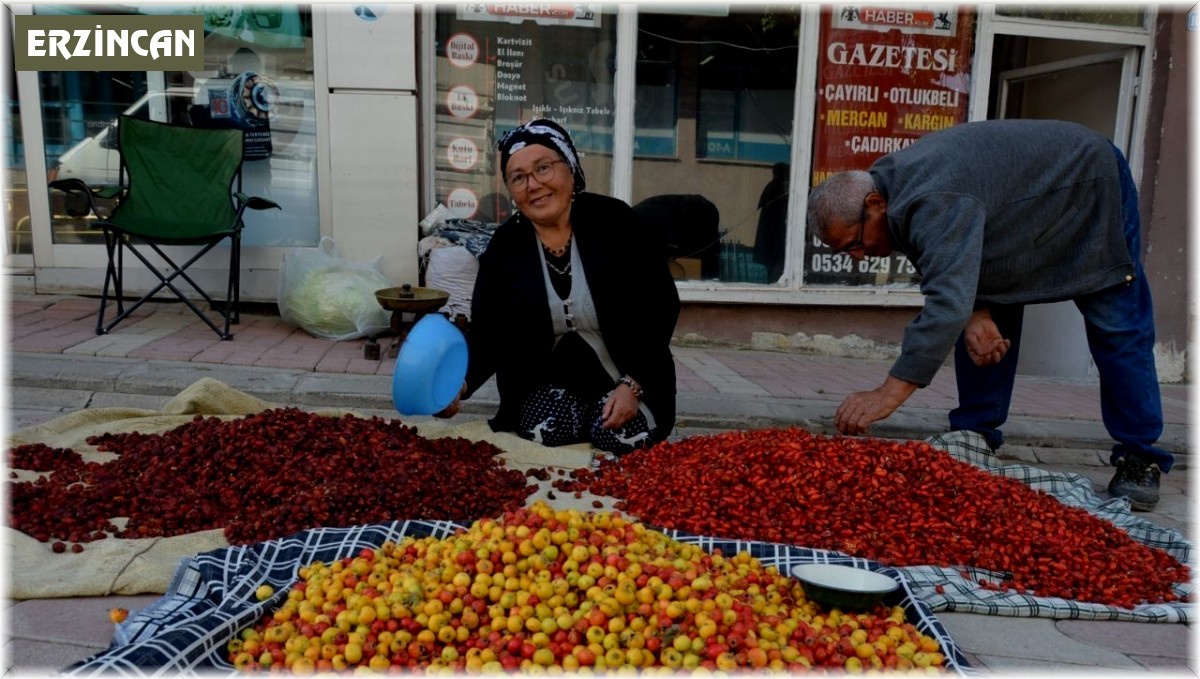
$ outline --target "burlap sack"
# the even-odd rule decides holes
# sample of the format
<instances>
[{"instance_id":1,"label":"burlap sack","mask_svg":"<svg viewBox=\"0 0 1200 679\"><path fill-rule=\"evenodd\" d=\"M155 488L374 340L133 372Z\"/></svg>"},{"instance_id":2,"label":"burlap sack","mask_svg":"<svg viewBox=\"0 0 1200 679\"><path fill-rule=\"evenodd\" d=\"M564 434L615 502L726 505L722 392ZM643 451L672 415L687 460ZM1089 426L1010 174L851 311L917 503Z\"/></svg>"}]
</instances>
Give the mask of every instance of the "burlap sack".
<instances>
[{"instance_id":1,"label":"burlap sack","mask_svg":"<svg viewBox=\"0 0 1200 679\"><path fill-rule=\"evenodd\" d=\"M98 540L87 544L83 553L53 554L49 543L42 543L6 526L1 528L10 563L7 598L22 599L165 593L181 558L229 545L219 529L166 538ZM54 448L68 448L81 454L85 461L106 462L116 456L100 452L85 442L88 437L105 433L163 432L191 421L197 415L235 418L270 409L272 404L239 391L219 381L206 377L187 388L166 404L162 411L125 408L99 408L73 412L45 423L13 433L8 438L8 447L39 442ZM595 450L589 444L550 448L507 434L495 434L483 420L454 425L453 420L415 423L420 434L429 438L454 437L490 442L500 448L507 467L522 470L538 467L582 468L591 464ZM568 505L591 508L592 496L581 499L565 498ZM315 410L322 415L337 416L353 411L334 409ZM37 472L21 471L17 480L36 478ZM548 488L544 486L528 500L544 499Z\"/></svg>"}]
</instances>

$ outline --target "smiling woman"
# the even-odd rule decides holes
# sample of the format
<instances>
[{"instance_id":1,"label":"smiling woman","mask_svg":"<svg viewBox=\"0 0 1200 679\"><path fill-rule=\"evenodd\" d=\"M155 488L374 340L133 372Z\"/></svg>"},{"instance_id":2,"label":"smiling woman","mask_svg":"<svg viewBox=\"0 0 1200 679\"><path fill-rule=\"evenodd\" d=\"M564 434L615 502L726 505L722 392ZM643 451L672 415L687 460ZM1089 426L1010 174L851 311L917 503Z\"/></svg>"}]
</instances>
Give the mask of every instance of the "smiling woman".
<instances>
[{"instance_id":1,"label":"smiling woman","mask_svg":"<svg viewBox=\"0 0 1200 679\"><path fill-rule=\"evenodd\" d=\"M468 373L460 395L464 399L495 374L501 405L490 426L550 446L589 442L600 449L619 454L660 441L673 429L675 414L675 372L669 345L680 306L659 230L648 227L628 205L618 200L584 192L586 181L577 150L566 130L552 121L540 118L515 128L501 139L499 168L517 211L497 229L480 261L472 302ZM457 400L439 415L452 417L459 409Z\"/></svg>"}]
</instances>

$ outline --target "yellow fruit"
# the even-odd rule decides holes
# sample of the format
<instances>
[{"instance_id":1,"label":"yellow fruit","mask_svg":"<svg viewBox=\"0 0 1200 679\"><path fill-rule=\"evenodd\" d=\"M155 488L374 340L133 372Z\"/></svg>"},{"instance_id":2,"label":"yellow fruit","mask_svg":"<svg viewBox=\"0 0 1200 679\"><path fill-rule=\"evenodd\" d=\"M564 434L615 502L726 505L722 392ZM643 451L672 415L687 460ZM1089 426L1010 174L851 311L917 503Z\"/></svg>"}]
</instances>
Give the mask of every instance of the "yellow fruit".
<instances>
[{"instance_id":1,"label":"yellow fruit","mask_svg":"<svg viewBox=\"0 0 1200 679\"><path fill-rule=\"evenodd\" d=\"M306 587L290 590L284 603L227 645L228 658L238 669L274 660L265 647L282 642L287 655L272 669L309 672L389 670L391 659L420 655L430 674L497 672L511 669L536 675L609 670L619 674L680 669L701 674L744 667L782 671L812 664L791 637L805 623L823 643L845 636L852 645L844 670L872 672L883 668L884 657L898 668L942 669L945 660L936 643L892 615L827 611L804 598L800 586L745 553L710 556L697 546L681 544L640 524L612 514L554 510L540 505L525 510L537 527L488 518L449 538L410 538L374 550L373 557L311 564L299 570ZM534 650L517 668L502 668L494 649L475 647L477 641L497 633L504 638L520 633ZM732 625L746 625L745 645L702 664L713 641ZM552 650L551 637L567 632L578 638L574 649ZM256 595L265 601L277 595L267 584ZM402 623L394 632L377 630L384 623ZM867 629L888 630L869 642ZM328 627L320 633L310 631L318 622ZM372 652L367 639L378 634ZM651 567L659 574L645 577Z\"/></svg>"},{"instance_id":2,"label":"yellow fruit","mask_svg":"<svg viewBox=\"0 0 1200 679\"><path fill-rule=\"evenodd\" d=\"M110 609L109 616L110 621L114 623L121 623L127 619L129 612L127 609L118 607Z\"/></svg>"}]
</instances>

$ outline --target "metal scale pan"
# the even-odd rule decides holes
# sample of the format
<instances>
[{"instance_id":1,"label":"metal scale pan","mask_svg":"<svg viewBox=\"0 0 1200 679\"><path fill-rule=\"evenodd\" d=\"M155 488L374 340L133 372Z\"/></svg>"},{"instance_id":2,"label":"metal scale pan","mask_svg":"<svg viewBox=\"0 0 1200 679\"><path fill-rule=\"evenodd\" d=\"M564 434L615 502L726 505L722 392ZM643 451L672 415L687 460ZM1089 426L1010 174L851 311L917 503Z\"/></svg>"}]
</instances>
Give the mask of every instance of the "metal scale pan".
<instances>
[{"instance_id":1,"label":"metal scale pan","mask_svg":"<svg viewBox=\"0 0 1200 679\"><path fill-rule=\"evenodd\" d=\"M408 284L402 286L382 289L375 292L376 300L384 309L392 312L390 323L390 332L393 337L386 354L390 358L396 358L400 347L412 326L424 315L436 311L446 304L449 299L449 292L433 288L415 287ZM380 348L376 337L369 337L363 348L364 358L370 360L379 360L381 356ZM405 320L404 314L413 314L412 320Z\"/></svg>"}]
</instances>

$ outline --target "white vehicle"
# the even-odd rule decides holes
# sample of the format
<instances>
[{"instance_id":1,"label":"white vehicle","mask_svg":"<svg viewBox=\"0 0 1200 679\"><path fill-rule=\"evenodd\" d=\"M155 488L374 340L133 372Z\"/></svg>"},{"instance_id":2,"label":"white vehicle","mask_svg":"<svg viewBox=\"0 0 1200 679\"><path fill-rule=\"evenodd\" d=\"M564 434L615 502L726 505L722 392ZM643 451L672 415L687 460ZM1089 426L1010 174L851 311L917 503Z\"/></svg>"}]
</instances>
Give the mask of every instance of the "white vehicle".
<instances>
[{"instance_id":1,"label":"white vehicle","mask_svg":"<svg viewBox=\"0 0 1200 679\"><path fill-rule=\"evenodd\" d=\"M142 119L203 127L216 126L237 126L247 129L247 159L271 157L280 159L280 165L304 165L315 160L315 106L312 82L302 81L277 83L252 73L244 73L236 78L210 79L197 87L171 87L164 91L148 92L123 112ZM50 180L78 178L93 186L116 185L119 179L119 156L116 120L104 125L98 133L79 142L62 155L51 172Z\"/></svg>"}]
</instances>

